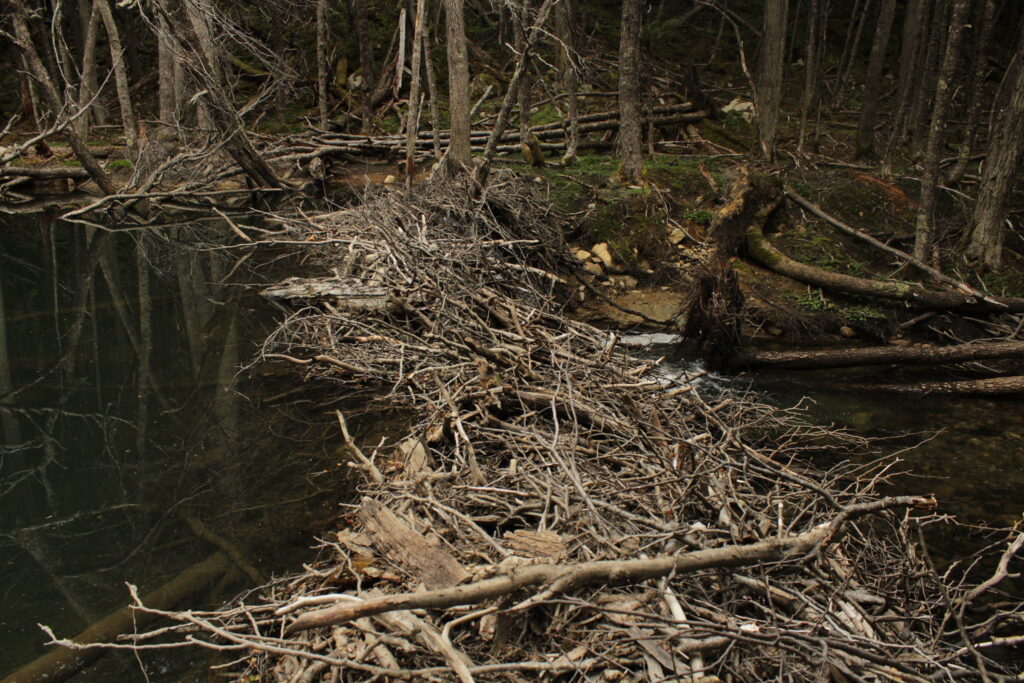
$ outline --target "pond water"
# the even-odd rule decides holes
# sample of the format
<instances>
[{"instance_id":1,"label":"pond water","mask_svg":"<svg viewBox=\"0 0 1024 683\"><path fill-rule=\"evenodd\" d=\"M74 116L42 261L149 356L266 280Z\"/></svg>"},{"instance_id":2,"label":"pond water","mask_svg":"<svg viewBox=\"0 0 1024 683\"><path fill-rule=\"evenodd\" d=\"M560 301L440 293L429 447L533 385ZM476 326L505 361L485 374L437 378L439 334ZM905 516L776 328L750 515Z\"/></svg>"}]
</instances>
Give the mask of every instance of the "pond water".
<instances>
[{"instance_id":1,"label":"pond water","mask_svg":"<svg viewBox=\"0 0 1024 683\"><path fill-rule=\"evenodd\" d=\"M0 605L0 679L46 650L40 622L67 638L128 601L126 580L147 593L230 544L263 577L281 567L297 567L315 554L308 546L313 533L336 518L345 476L334 414L292 399L293 376L279 378L263 367L245 368L278 312L242 283L253 274L237 264L244 252L188 247L226 228L190 222L170 228L105 231L56 220L54 214L0 216ZM215 604L252 584L230 565L212 580L189 588L189 605ZM177 651L144 657L151 680L191 680L189 656ZM143 680L134 657L114 655L81 673L81 680ZM355 420L353 431L373 429Z\"/></svg>"},{"instance_id":2,"label":"pond water","mask_svg":"<svg viewBox=\"0 0 1024 683\"><path fill-rule=\"evenodd\" d=\"M1022 518L1024 500L1024 399L933 396L915 397L843 390L839 384L846 379L873 382L895 381L890 368L874 369L855 368L842 370L761 372L730 377L712 376L704 379L712 385L755 390L769 402L780 407L803 406L807 419L819 424L832 424L861 435L883 439L874 446L881 454L900 452L897 470L904 473L894 480L889 492L913 494L936 493L942 513L956 515L961 522L974 525L1009 526ZM663 368L672 374L686 369L693 373L701 369L670 335L638 335L623 338L634 344L641 344L644 356L666 358ZM963 531L951 531L938 542L953 543L963 539ZM909 371L908 378L918 377L932 370Z\"/></svg>"}]
</instances>

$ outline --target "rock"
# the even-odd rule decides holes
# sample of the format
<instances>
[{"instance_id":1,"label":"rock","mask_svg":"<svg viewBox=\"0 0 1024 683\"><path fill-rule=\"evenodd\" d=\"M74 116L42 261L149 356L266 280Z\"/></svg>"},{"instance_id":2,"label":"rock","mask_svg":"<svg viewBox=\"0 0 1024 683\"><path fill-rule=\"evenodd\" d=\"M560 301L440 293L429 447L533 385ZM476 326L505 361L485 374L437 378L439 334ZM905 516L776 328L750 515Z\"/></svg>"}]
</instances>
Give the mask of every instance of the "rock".
<instances>
[{"instance_id":1,"label":"rock","mask_svg":"<svg viewBox=\"0 0 1024 683\"><path fill-rule=\"evenodd\" d=\"M891 339L887 341L891 345L904 346L909 345L913 342L907 339Z\"/></svg>"},{"instance_id":2,"label":"rock","mask_svg":"<svg viewBox=\"0 0 1024 683\"><path fill-rule=\"evenodd\" d=\"M623 289L633 289L637 287L638 283L637 279L635 277L628 275L614 275L610 277L611 282L617 287Z\"/></svg>"},{"instance_id":3,"label":"rock","mask_svg":"<svg viewBox=\"0 0 1024 683\"><path fill-rule=\"evenodd\" d=\"M604 272L602 267L600 263L597 263L588 261L582 266L585 271L593 275L600 277L604 277Z\"/></svg>"},{"instance_id":4,"label":"rock","mask_svg":"<svg viewBox=\"0 0 1024 683\"><path fill-rule=\"evenodd\" d=\"M598 257L605 268L611 270L614 268L615 262L607 244L608 243L603 242L593 246L591 251L594 256Z\"/></svg>"},{"instance_id":5,"label":"rock","mask_svg":"<svg viewBox=\"0 0 1024 683\"><path fill-rule=\"evenodd\" d=\"M839 330L839 334L844 337L851 338L856 337L857 335L856 331L852 328L848 326L842 326Z\"/></svg>"},{"instance_id":6,"label":"rock","mask_svg":"<svg viewBox=\"0 0 1024 683\"><path fill-rule=\"evenodd\" d=\"M686 233L679 228L674 228L669 234L668 238L671 244L675 245L679 244L686 239Z\"/></svg>"},{"instance_id":7,"label":"rock","mask_svg":"<svg viewBox=\"0 0 1024 683\"><path fill-rule=\"evenodd\" d=\"M390 174L385 177L383 181L385 185L394 184L398 181L397 180L396 176Z\"/></svg>"},{"instance_id":8,"label":"rock","mask_svg":"<svg viewBox=\"0 0 1024 683\"><path fill-rule=\"evenodd\" d=\"M766 329L766 332L770 335L776 337L782 336L783 331L780 327L771 326Z\"/></svg>"},{"instance_id":9,"label":"rock","mask_svg":"<svg viewBox=\"0 0 1024 683\"><path fill-rule=\"evenodd\" d=\"M580 261L585 263L590 261L593 255L588 251L583 249L579 249L575 251L575 257Z\"/></svg>"}]
</instances>

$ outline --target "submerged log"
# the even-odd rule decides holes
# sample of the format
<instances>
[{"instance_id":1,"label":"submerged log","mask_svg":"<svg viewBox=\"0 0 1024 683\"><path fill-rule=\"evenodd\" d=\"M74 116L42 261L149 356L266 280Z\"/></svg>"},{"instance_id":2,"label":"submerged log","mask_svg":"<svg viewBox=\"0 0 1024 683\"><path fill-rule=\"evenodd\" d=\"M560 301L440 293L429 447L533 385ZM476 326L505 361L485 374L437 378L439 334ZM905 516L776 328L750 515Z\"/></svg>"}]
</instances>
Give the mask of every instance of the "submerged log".
<instances>
[{"instance_id":1,"label":"submerged log","mask_svg":"<svg viewBox=\"0 0 1024 683\"><path fill-rule=\"evenodd\" d=\"M872 347L792 351L749 351L739 354L733 364L750 368L809 369L851 367L893 363L919 365L950 363L1016 357L1024 357L1024 342L996 342L992 343L972 343L941 347L876 346Z\"/></svg>"},{"instance_id":2,"label":"submerged log","mask_svg":"<svg viewBox=\"0 0 1024 683\"><path fill-rule=\"evenodd\" d=\"M376 311L390 309L396 303L385 288L367 285L360 282L346 282L330 279L313 279L293 277L260 291L264 297L280 300L327 300L337 306L352 310L369 310Z\"/></svg>"},{"instance_id":3,"label":"submerged log","mask_svg":"<svg viewBox=\"0 0 1024 683\"><path fill-rule=\"evenodd\" d=\"M59 646L8 675L0 683L52 683L69 679L87 665L106 654L108 650L101 648L75 649ZM141 597L147 607L166 610L198 592L228 571L232 562L223 552L217 552L201 562L190 567L165 584ZM71 642L81 645L111 642L140 625L153 619L153 615L125 606L110 613L73 637Z\"/></svg>"}]
</instances>

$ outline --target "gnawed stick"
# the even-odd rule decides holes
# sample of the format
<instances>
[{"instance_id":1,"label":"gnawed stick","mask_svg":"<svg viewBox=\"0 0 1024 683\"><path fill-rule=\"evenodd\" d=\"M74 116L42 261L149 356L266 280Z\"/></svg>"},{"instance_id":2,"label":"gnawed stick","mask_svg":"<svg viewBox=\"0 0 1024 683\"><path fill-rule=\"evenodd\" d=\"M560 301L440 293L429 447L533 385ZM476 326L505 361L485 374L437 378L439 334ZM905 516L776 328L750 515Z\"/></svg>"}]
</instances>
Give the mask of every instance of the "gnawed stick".
<instances>
[{"instance_id":1,"label":"gnawed stick","mask_svg":"<svg viewBox=\"0 0 1024 683\"><path fill-rule=\"evenodd\" d=\"M831 522L789 538L772 538L748 545L732 545L657 558L614 561L599 561L575 564L546 564L523 567L498 576L468 584L439 590L391 595L355 603L347 603L303 614L286 628L287 634L318 627L328 626L390 611L423 608L441 609L461 605L476 604L534 586L548 586L547 593L565 592L581 586L602 583L620 583L637 582L665 576L671 573L682 574L712 568L747 566L760 562L785 560L812 552L835 537L845 522L854 518L892 508L901 507L930 510L937 506L934 497L899 496L881 499L844 508Z\"/></svg>"}]
</instances>

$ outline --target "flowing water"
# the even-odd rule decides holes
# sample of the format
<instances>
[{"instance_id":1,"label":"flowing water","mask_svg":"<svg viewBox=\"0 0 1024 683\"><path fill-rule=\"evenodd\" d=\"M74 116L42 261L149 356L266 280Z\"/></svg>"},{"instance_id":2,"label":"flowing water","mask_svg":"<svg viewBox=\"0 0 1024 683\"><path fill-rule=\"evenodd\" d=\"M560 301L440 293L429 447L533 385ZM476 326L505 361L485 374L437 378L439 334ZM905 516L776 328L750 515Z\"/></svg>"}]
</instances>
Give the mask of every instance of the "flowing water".
<instances>
[{"instance_id":1,"label":"flowing water","mask_svg":"<svg viewBox=\"0 0 1024 683\"><path fill-rule=\"evenodd\" d=\"M61 638L71 636L128 600L125 582L136 584L142 593L160 586L230 543L263 576L280 567L296 567L314 555L308 544L313 532L336 517L344 475L333 413L294 401L288 377L276 377L260 367L244 369L278 313L240 282L239 253L231 250L198 251L187 246L223 226L187 224L165 229L131 229L109 233L42 214L0 217L0 605L0 678L47 650L38 624L50 625ZM190 605L215 604L251 584L251 579L228 569L206 585L188 587ZM108 656L82 674L81 680L143 680L134 656ZM191 680L189 657L174 651L144 657L151 680Z\"/></svg>"},{"instance_id":2,"label":"flowing water","mask_svg":"<svg viewBox=\"0 0 1024 683\"><path fill-rule=\"evenodd\" d=\"M888 491L911 494L936 493L941 512L954 515L967 524L1009 526L1020 520L1024 507L1024 402L1021 398L919 397L845 391L838 386L842 380L885 381L871 373L886 373L890 370L849 369L845 370L761 372L733 377L705 377L703 381L713 387L752 388L769 402L780 407L803 406L807 419L820 424L832 424L858 434L882 439L875 448L882 453L898 453L897 470L905 473L895 479ZM667 358L662 368L668 373L701 371L700 365L687 356L676 339L668 335L635 335L624 340L641 345L644 356ZM964 540L961 532L950 532L944 540L950 544ZM947 547L947 556L956 556L955 549Z\"/></svg>"}]
</instances>

